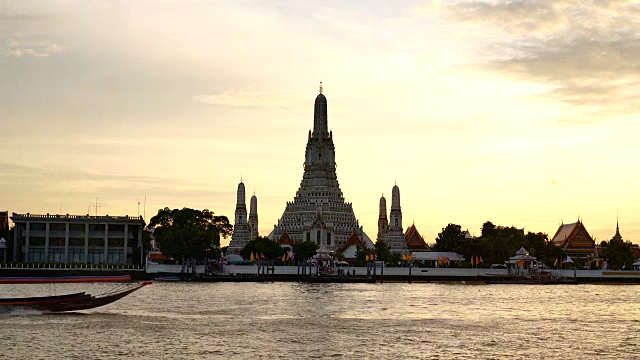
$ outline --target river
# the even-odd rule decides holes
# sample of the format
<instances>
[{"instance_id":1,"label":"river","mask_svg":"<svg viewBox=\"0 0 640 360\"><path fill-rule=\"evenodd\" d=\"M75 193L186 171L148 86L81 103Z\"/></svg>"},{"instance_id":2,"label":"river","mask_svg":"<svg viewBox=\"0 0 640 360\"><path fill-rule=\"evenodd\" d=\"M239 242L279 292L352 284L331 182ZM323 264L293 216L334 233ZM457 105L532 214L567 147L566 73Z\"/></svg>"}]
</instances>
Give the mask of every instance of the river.
<instances>
[{"instance_id":1,"label":"river","mask_svg":"<svg viewBox=\"0 0 640 360\"><path fill-rule=\"evenodd\" d=\"M0 315L0 359L132 359L273 358L293 359L324 358L529 359L621 359L640 358L640 286L617 285L490 285L440 284L398 284L210 283L155 283L103 308L68 314L42 314L37 312L21 311ZM60 294L82 291L98 294L114 286L109 284L0 285L0 297Z\"/></svg>"}]
</instances>

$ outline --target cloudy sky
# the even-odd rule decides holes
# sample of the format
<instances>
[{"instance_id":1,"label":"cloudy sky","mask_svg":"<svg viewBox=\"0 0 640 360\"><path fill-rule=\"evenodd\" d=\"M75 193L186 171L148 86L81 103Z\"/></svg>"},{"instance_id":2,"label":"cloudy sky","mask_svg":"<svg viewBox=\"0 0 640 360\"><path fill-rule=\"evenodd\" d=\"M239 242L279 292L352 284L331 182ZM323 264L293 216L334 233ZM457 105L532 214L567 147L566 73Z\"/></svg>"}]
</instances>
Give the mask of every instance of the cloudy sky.
<instances>
[{"instance_id":1,"label":"cloudy sky","mask_svg":"<svg viewBox=\"0 0 640 360\"><path fill-rule=\"evenodd\" d=\"M380 194L390 195L394 181L400 186L405 227L414 223L430 243L447 223L457 223L477 236L484 221L554 234L560 222L574 222L580 217L598 242L613 237L618 211L622 237L640 244L640 102L640 4L629 1L319 1L0 1L0 190L0 209L15 212L86 214L98 197L98 214L131 215L146 213L148 219L163 207L207 208L233 219L236 186L242 175L249 194L257 194L261 233L267 235L300 185L307 133L313 124L313 102L322 80L329 106L329 127L333 129L340 186L367 233L375 239Z\"/></svg>"}]
</instances>

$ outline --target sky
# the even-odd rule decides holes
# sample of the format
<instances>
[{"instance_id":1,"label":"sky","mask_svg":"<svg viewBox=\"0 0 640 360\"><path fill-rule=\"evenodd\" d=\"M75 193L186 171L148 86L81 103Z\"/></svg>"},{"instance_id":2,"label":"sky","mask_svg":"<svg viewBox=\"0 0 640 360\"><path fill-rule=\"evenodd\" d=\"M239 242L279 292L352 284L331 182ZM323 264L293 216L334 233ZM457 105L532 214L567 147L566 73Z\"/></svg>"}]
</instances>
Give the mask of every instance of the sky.
<instances>
[{"instance_id":1,"label":"sky","mask_svg":"<svg viewBox=\"0 0 640 360\"><path fill-rule=\"evenodd\" d=\"M631 1L313 1L0 1L0 210L21 213L95 214L104 215L145 215L148 220L162 207L208 209L233 221L237 185L242 176L249 196L256 191L261 235L268 235L301 184L307 131L313 127L313 104L321 80L328 103L328 124L334 135L338 179L345 198L370 237L376 239L379 196L384 193L388 202L395 182L400 187L404 229L414 223L428 243L450 222L477 236L484 221L554 235L559 225L581 219L597 242L613 237L618 216L622 238L640 244L640 115L640 3Z\"/></svg>"}]
</instances>

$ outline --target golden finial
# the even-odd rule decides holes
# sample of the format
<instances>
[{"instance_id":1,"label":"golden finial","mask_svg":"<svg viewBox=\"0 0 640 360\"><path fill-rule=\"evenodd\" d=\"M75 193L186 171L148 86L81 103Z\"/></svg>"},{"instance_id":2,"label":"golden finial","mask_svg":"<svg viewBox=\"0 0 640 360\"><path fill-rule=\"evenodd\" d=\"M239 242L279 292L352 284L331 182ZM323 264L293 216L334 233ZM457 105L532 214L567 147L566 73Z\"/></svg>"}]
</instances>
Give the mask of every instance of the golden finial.
<instances>
[{"instance_id":1,"label":"golden finial","mask_svg":"<svg viewBox=\"0 0 640 360\"><path fill-rule=\"evenodd\" d=\"M321 95L323 91L323 88L322 81L320 81L319 91Z\"/></svg>"}]
</instances>

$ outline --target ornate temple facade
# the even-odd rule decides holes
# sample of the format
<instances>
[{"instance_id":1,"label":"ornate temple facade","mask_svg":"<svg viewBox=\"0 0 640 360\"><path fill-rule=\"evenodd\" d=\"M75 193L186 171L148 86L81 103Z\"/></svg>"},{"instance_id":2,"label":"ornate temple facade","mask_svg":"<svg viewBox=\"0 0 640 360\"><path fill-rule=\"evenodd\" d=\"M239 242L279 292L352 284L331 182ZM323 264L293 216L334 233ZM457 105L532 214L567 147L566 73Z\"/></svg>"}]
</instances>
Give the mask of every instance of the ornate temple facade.
<instances>
[{"instance_id":1,"label":"ornate temple facade","mask_svg":"<svg viewBox=\"0 0 640 360\"><path fill-rule=\"evenodd\" d=\"M386 220L386 216L379 215L379 238L384 238L391 251L397 253L407 253L408 249L403 230L402 219L402 214L400 202L400 192L398 186L394 185L392 192L392 201L390 213L390 222L386 231L383 231L384 227L384 223ZM383 204L386 209L386 201L383 196L380 201L380 211L383 211Z\"/></svg>"},{"instance_id":2,"label":"ornate temple facade","mask_svg":"<svg viewBox=\"0 0 640 360\"><path fill-rule=\"evenodd\" d=\"M390 222L387 219L386 200L383 193L380 199L379 208L378 230L377 241L385 241L392 252L399 253L407 253L411 251L428 251L429 248L424 239L419 233L414 224L408 228L406 232L403 232L402 217L402 213L400 201L400 193L399 188L396 183L392 190L392 201L391 210L389 214Z\"/></svg>"},{"instance_id":3,"label":"ornate temple facade","mask_svg":"<svg viewBox=\"0 0 640 360\"><path fill-rule=\"evenodd\" d=\"M241 179L241 181L238 185L237 194L237 200L232 238L227 251L231 254L238 254L248 242L258 236L257 198L254 193L251 199L250 208L250 215L247 217L245 186Z\"/></svg>"},{"instance_id":4,"label":"ornate temple facade","mask_svg":"<svg viewBox=\"0 0 640 360\"><path fill-rule=\"evenodd\" d=\"M335 149L332 134L328 129L327 100L322 93L322 84L320 85L320 94L315 98L313 131L308 132L308 141L306 147L303 178L293 201L287 203L283 214L268 237L279 240L286 231L287 235L293 242L304 241L312 241L320 245L320 250L334 251L341 248L354 232L370 246L374 245L367 237L355 216L352 204L345 201L337 179L335 156Z\"/></svg>"},{"instance_id":5,"label":"ornate temple facade","mask_svg":"<svg viewBox=\"0 0 640 360\"><path fill-rule=\"evenodd\" d=\"M387 236L389 229L389 225L387 217L387 213L386 200L383 193L380 199L379 211L378 228L377 241L382 241L387 242Z\"/></svg>"},{"instance_id":6,"label":"ornate temple facade","mask_svg":"<svg viewBox=\"0 0 640 360\"><path fill-rule=\"evenodd\" d=\"M569 224L561 224L551 241L556 245L564 249L568 256L572 258L579 258L586 259L593 258L596 254L596 246L595 242L586 229L582 222L579 219L577 222Z\"/></svg>"}]
</instances>

